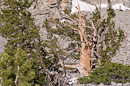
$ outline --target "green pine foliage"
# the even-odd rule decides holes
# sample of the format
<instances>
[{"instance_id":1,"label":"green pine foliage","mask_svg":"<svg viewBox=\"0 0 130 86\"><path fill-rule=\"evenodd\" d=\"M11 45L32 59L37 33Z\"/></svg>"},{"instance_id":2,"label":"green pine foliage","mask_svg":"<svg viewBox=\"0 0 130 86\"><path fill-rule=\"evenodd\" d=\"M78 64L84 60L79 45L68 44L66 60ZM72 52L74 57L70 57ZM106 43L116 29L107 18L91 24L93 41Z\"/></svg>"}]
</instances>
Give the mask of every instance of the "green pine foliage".
<instances>
[{"instance_id":1,"label":"green pine foliage","mask_svg":"<svg viewBox=\"0 0 130 86\"><path fill-rule=\"evenodd\" d=\"M23 86L24 83L28 78L30 76L31 81L28 82L31 84L35 84L33 85L46 83L45 76L46 78L46 74L43 72L39 72L42 70L40 61L39 56L38 50L37 47L40 49L40 54L44 55L44 51L42 47L42 43L40 39L39 32L38 34L39 30L34 24L33 18L31 18L31 14L26 10L30 7L34 0L3 0L3 5L5 6L4 8L0 8L1 9L0 16L0 35L1 35L5 38L6 38L8 42L5 46L5 53L9 55L10 56L9 60L10 60L13 62L16 61L15 57L17 57L17 61L18 60L22 62L24 60L20 59L24 57L24 56L21 57L16 54L15 53L17 49L18 48L22 49L27 55L27 57L30 61L26 62L28 63L22 66L25 66L25 69L23 69L23 75L25 72L25 74L22 78L22 75L18 76L24 81L19 82L18 84L20 84ZM13 72L13 75L9 76L12 81L14 81L15 73L17 72L15 68L17 67L11 65L13 64L12 63L11 64L9 67L10 67L12 72ZM31 68L30 75L28 74L26 77L26 72L29 71L28 68ZM14 71L12 71L13 67L14 68ZM13 65L15 65L17 66L17 64L14 64ZM22 73L22 69L20 72ZM27 67L27 71L26 69ZM8 86L7 84L6 86ZM26 86L28 86L27 84ZM38 76L35 76L36 75Z\"/></svg>"},{"instance_id":2,"label":"green pine foliage","mask_svg":"<svg viewBox=\"0 0 130 86\"><path fill-rule=\"evenodd\" d=\"M113 19L115 17L115 13L111 6L111 4L110 0L108 0L108 4L109 2L107 12L108 16L104 22L102 24L102 28L104 28L104 32L102 36L105 38L98 44L102 44L101 45L99 48L99 53L101 57L102 55L102 62L109 62L114 55L116 55L116 51L118 50L120 46L122 41L125 39L125 35L123 30L120 28L115 28L115 23ZM105 45L103 43L104 41ZM105 49L103 48L106 47Z\"/></svg>"},{"instance_id":3,"label":"green pine foliage","mask_svg":"<svg viewBox=\"0 0 130 86\"><path fill-rule=\"evenodd\" d=\"M0 35L7 39L8 43L5 46L5 52L8 56L9 58L2 62L11 61L10 65L7 66L12 69L9 70L7 69L10 72L8 77L7 76L3 76L3 78L7 79L12 84L10 85L3 85L6 86L13 86L12 83L14 84L17 72L17 68L18 64L20 66L19 75L19 80L17 84L15 85L22 86L27 86L40 85L44 85L55 84L54 80L55 76L54 75L50 75L45 72L41 66L41 62L39 58L40 57L42 57L43 63L45 63L47 70L55 72L56 71L57 73L62 72L57 69L59 68L58 61L59 61L58 57L61 57L62 54L59 54L63 51L59 50L56 50L57 46L55 46L55 45L57 41L56 41L52 43L52 41L46 43L40 39L39 32L38 34L39 30L34 24L34 21L32 17L31 19L31 14L27 10L31 5L34 1L35 0L3 0L3 5L5 6L4 8L0 8L1 12L0 13ZM18 48L23 49L19 51L18 50L18 54L16 53L17 49ZM21 52L25 52L27 56L27 57L23 55L25 54ZM6 69L2 69L4 70L2 71L6 71ZM0 73L2 74L6 73L4 72ZM25 62L26 64L23 63Z\"/></svg>"},{"instance_id":4,"label":"green pine foliage","mask_svg":"<svg viewBox=\"0 0 130 86\"><path fill-rule=\"evenodd\" d=\"M113 18L113 17L117 16L116 15L114 11L114 9L112 9L112 7L111 0L108 0L108 6L107 13L108 11L108 16Z\"/></svg>"},{"instance_id":5,"label":"green pine foliage","mask_svg":"<svg viewBox=\"0 0 130 86\"><path fill-rule=\"evenodd\" d=\"M31 15L27 10L27 8L29 8L32 3L32 0L16 1L18 0L3 0L5 8L1 8L0 21L1 19L0 24L1 22L0 29L0 34L7 39L8 43L5 46L5 51L11 54L13 54L16 50L17 47L20 47L25 50L32 48L34 47L30 45L33 45L35 39L39 36L38 33L39 30L36 27L33 22L33 18L32 20Z\"/></svg>"},{"instance_id":6,"label":"green pine foliage","mask_svg":"<svg viewBox=\"0 0 130 86\"><path fill-rule=\"evenodd\" d=\"M44 60L46 67L47 68L49 68L47 69L58 71L59 73L62 71L57 70L61 67L60 66L58 63L60 58L61 60L63 58L63 54L67 54L64 52L63 52L62 48L61 50L57 43L58 41L56 37L52 37L50 36L49 35L50 39L46 40L43 45L45 48L48 48L48 50L46 50L46 55L44 59L45 61Z\"/></svg>"},{"instance_id":7,"label":"green pine foliage","mask_svg":"<svg viewBox=\"0 0 130 86\"><path fill-rule=\"evenodd\" d=\"M59 21L61 20L57 19L49 18L51 19L46 19L43 26L44 27L47 29L48 33L52 35L55 34L59 35L60 36L61 36L64 40L65 36L69 37L74 40L80 40L80 38L78 37L80 37L78 33L76 33L67 26L68 24L69 26L69 22L65 22L63 23ZM51 25L55 25L57 27L55 29L51 28L54 27ZM72 16L73 16L73 15L72 14ZM75 25L75 27L76 27L76 26Z\"/></svg>"},{"instance_id":8,"label":"green pine foliage","mask_svg":"<svg viewBox=\"0 0 130 86\"><path fill-rule=\"evenodd\" d=\"M36 79L36 74L34 68L32 67L36 66L32 63L36 60L32 59L30 59L27 54L26 52L19 48L18 48L15 53L14 57L11 56L6 53L5 52L0 55L0 79L1 77L0 84L2 86L15 86L13 85L22 86L32 86L32 82L35 77Z\"/></svg>"},{"instance_id":9,"label":"green pine foliage","mask_svg":"<svg viewBox=\"0 0 130 86\"><path fill-rule=\"evenodd\" d=\"M99 68L93 69L92 71L94 72L91 72L89 77L83 77L78 79L79 83L91 83L98 84L103 83L107 85L110 85L112 81L118 83L123 83L130 82L130 75L129 77L130 73L130 66L126 66L121 64L113 63L104 63L106 64L101 64L103 65Z\"/></svg>"},{"instance_id":10,"label":"green pine foliage","mask_svg":"<svg viewBox=\"0 0 130 86\"><path fill-rule=\"evenodd\" d=\"M53 18L46 20L43 26L47 29L48 33L48 39L50 39L43 42L44 41L41 41L39 34L38 35L39 30L34 24L33 18L31 18L31 15L27 10L31 5L34 1L35 0L3 0L3 1L2 5L6 6L4 8L0 8L0 35L1 35L6 38L8 42L5 46L5 52L0 55L0 85L5 86L33 86L46 85L46 86L50 84L56 85L58 84L53 81L55 81L55 77L54 75L50 76L46 74L43 70L39 59L40 55L42 55L43 61L45 64L46 68L50 71L55 71L62 74L61 70L60 72L59 70L59 66L60 67L58 63L60 58L61 59L65 57L63 56L67 56L66 54L58 45L57 39L55 35L59 35L60 37L64 39L64 38L68 37L68 40L73 40L68 49L69 50L74 50L76 46L76 45L80 45L80 38L79 34L75 31L69 28L67 25L71 24L70 23L65 21L64 23L60 22L60 20L58 19L53 19ZM124 38L124 34L123 30L119 29L115 30L115 25L112 19L115 15L113 10L111 8L111 4L109 4L108 15L109 16L105 19L104 19L102 23L99 21L101 17L99 14L98 8L96 11L90 19L91 20L93 21L95 26L96 26L97 31L99 31L101 27L103 31L100 33L99 42L96 44L99 45L99 50L97 51L95 48L95 52L99 53L102 58L103 63L104 62L109 62L111 57L115 55L116 51L119 47L121 42ZM87 27L86 28L87 34L91 36L93 36L93 30ZM71 15L70 16L71 19L75 20L79 17L75 14ZM73 53L72 51L72 55L74 58L78 57L79 59L79 53ZM91 21L87 20L86 23L87 26L92 26ZM72 26L77 28L77 24L73 23L71 23ZM103 41L107 45L105 51L104 48ZM65 10L65 14L69 14L69 10ZM56 25L56 28L52 28L52 25ZM124 77L129 79L129 77L122 76ZM120 65L119 67L125 67ZM83 17L86 19L86 16ZM91 42L91 38L87 38L90 39ZM109 66L113 66L113 63L112 65ZM104 37L104 39L101 38ZM106 65L104 68L105 69Z\"/></svg>"},{"instance_id":11,"label":"green pine foliage","mask_svg":"<svg viewBox=\"0 0 130 86\"><path fill-rule=\"evenodd\" d=\"M99 54L102 58L102 62L110 62L112 57L115 55L116 55L116 51L118 50L120 46L122 41L125 39L125 35L123 30L120 27L118 28L115 27L115 23L113 19L116 16L114 10L112 9L111 2L112 1L108 0L108 5L107 14L107 18L104 18L101 23L101 17L100 12L97 7L96 11L93 13L93 17L90 19L93 20L95 26L98 32L99 32L100 29L102 29L102 31L100 31L98 41L97 46L99 46L98 50L96 52L100 53ZM89 33L92 33L92 31L89 31Z\"/></svg>"},{"instance_id":12,"label":"green pine foliage","mask_svg":"<svg viewBox=\"0 0 130 86\"><path fill-rule=\"evenodd\" d=\"M57 46L58 51L62 51L59 53L57 51L57 54L59 57L64 57L64 56L68 57L67 53L66 55L66 50L70 50L74 51L76 49L73 47L76 47L76 44L79 44L80 38L79 34L74 31L75 30L70 29L67 25L69 25L69 22L65 22L63 23L59 21L61 20L57 19L50 18L50 19L45 20L45 21L43 25L43 27L45 27L48 33L48 38L50 41L52 45L53 42L53 46L51 47ZM73 43L73 42L70 43L68 48L66 49L61 49L58 45L58 40L57 43L54 44L55 41L53 40L57 40L57 37L54 35L58 35L61 39L65 40L63 39L67 39L69 41L73 41L71 40L76 41L78 42L74 43L76 42ZM72 57L77 59L78 58L79 60L79 53L75 53L71 52L71 55ZM75 17L78 15L73 14L75 15L71 15L71 17ZM55 29L51 27L53 27L54 24L56 27ZM60 56L58 54L62 54ZM75 26L76 28L76 25L72 25ZM67 9L66 11L68 12Z\"/></svg>"},{"instance_id":13,"label":"green pine foliage","mask_svg":"<svg viewBox=\"0 0 130 86\"><path fill-rule=\"evenodd\" d=\"M122 41L123 41L125 37L124 32L121 28L115 28L115 23L113 19L115 17L115 13L111 6L111 4L110 0L108 0L108 5L107 14L107 18L103 20L104 21L100 24L99 25L101 16L100 17L98 9L93 13L93 17L91 18L93 21L96 27L97 31L99 31L101 27L102 29L102 30L100 34L99 34L100 36L98 40L98 43L97 43L99 47L99 50L97 51L102 58L102 64L100 68L95 68L97 69L92 70L92 72L91 72L89 77L83 77L79 78L79 83L90 83L101 84L99 83L109 84L113 81L119 83L123 83L130 82L130 78L129 75L130 68L129 66L125 66L121 64L113 63L108 63L112 60L111 59L115 54L116 56L116 51L118 50L120 46Z\"/></svg>"}]
</instances>

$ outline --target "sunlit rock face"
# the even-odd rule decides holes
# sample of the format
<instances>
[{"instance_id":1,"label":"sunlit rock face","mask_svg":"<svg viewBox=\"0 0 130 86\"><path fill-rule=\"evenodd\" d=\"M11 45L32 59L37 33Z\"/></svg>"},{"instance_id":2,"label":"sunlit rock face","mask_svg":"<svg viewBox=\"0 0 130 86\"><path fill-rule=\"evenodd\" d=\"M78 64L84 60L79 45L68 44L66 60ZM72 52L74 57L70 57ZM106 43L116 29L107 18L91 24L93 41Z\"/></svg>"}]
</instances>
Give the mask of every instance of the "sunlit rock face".
<instances>
[{"instance_id":1,"label":"sunlit rock face","mask_svg":"<svg viewBox=\"0 0 130 86\"><path fill-rule=\"evenodd\" d=\"M35 0L37 1L33 3L33 4L29 9L30 13L31 11L32 17L34 17L37 22L36 21L36 25L41 26L42 25L44 20L47 18L52 18L50 17L56 18L60 18L61 16L61 12L62 14L63 10L67 9L71 9L71 0Z\"/></svg>"},{"instance_id":2,"label":"sunlit rock face","mask_svg":"<svg viewBox=\"0 0 130 86\"><path fill-rule=\"evenodd\" d=\"M34 19L35 24L39 29L40 27L40 29L39 33L42 40L46 40L47 38L47 33L46 28L43 27L44 21L46 19L53 18L57 18L61 19L61 14L63 14L65 9L71 9L71 0L36 0L36 3L35 1L29 9L28 9L32 15L32 16ZM63 48L68 45L65 45L69 43L66 41L65 43L64 40L60 40L60 39L61 38L57 37L60 42L59 44L62 44ZM55 27L54 25L53 27Z\"/></svg>"}]
</instances>

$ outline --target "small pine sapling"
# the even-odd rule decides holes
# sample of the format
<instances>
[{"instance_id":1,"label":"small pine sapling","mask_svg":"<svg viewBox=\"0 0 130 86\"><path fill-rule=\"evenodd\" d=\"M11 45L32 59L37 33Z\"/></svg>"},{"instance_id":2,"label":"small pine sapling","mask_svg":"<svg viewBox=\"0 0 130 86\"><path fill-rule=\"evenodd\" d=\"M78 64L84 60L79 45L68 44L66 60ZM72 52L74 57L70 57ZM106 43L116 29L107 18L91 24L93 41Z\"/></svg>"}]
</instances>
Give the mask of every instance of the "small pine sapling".
<instances>
[{"instance_id":1,"label":"small pine sapling","mask_svg":"<svg viewBox=\"0 0 130 86\"><path fill-rule=\"evenodd\" d=\"M3 86L13 86L13 85L17 86L21 86L25 85L28 86L32 86L32 83L30 82L34 81L32 80L36 78L36 74L34 69L33 68L34 64L33 66L33 63L35 60L28 57L28 56L22 49L18 48L15 53L14 57L11 56L6 53L5 52L0 55L0 79L1 77L0 85Z\"/></svg>"}]
</instances>

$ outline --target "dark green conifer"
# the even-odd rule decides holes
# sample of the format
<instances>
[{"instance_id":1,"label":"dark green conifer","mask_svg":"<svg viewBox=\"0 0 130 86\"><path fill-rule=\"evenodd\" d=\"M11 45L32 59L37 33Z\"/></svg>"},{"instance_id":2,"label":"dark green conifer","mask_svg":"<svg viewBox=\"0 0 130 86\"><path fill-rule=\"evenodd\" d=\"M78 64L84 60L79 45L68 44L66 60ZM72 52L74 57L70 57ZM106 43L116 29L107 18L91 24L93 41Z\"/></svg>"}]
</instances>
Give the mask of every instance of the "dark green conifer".
<instances>
[{"instance_id":1,"label":"dark green conifer","mask_svg":"<svg viewBox=\"0 0 130 86\"><path fill-rule=\"evenodd\" d=\"M33 48L35 46L31 46L35 43L34 42L39 35L38 36L38 31L39 31L36 27L33 22L33 18L32 20L31 15L27 10L27 8L29 8L32 2L31 0L18 1L16 0L4 0L4 4L5 8L1 8L1 13L0 17L1 21L0 22L1 22L0 31L1 35L6 38L8 42L5 47L6 47L5 50L7 52L10 54L16 53L15 52L17 47L23 48L22 49L30 52L29 50Z\"/></svg>"},{"instance_id":2,"label":"dark green conifer","mask_svg":"<svg viewBox=\"0 0 130 86\"><path fill-rule=\"evenodd\" d=\"M3 4L4 8L0 8L1 12L0 13L0 35L1 35L6 38L8 42L5 46L5 53L7 54L8 58L7 60L5 56L4 56L6 60L5 59L5 63L9 61L9 65L7 64L10 69L9 71L7 67L6 68L6 69L2 69L6 71L7 68L8 71L9 77L3 76L3 78L6 78L11 81L9 81L10 85L3 85L6 86L13 86L14 83L17 75L18 66L20 67L21 65L21 69L19 70L19 74L18 83L15 83L15 85L22 86L30 86L38 84L45 83L45 72L40 72L38 71L42 70L40 61L39 56L38 50L40 50L40 54L44 54L43 48L42 50L41 47L41 42L39 34L38 35L39 30L34 24L33 18L31 18L31 14L26 10L30 7L34 0L3 0ZM19 48L23 50L16 50ZM27 53L26 54L25 56L23 52ZM2 72L3 75L6 72ZM27 82L27 85L23 85L26 84ZM4 83L7 81L3 80L5 81ZM39 49L36 48L38 47ZM37 47L36 45L37 43ZM25 80L25 84L24 82ZM17 54L16 52L17 51ZM2 62L2 59L1 60ZM26 68L23 68L24 67ZM38 82L39 81L41 82Z\"/></svg>"},{"instance_id":3,"label":"dark green conifer","mask_svg":"<svg viewBox=\"0 0 130 86\"><path fill-rule=\"evenodd\" d=\"M60 75L56 75L61 71L57 70L59 69L58 61L60 60L56 57L58 57L61 51L60 50L56 51L55 49L57 48L55 45L57 41L53 42L53 44L51 44L52 41L47 43L43 42L40 38L39 33L38 34L39 30L34 24L34 21L32 17L31 19L31 15L27 10L31 5L34 1L35 0L3 0L3 2L4 8L0 8L1 9L0 18L0 35L1 35L6 38L8 42L5 46L5 52L8 56L9 58L4 61L12 61L9 66L12 69L8 70L11 72L9 73L8 73L10 77L2 76L9 80L11 79L10 83L11 85L15 82L17 74L17 66L21 66L22 66L23 64L25 68L21 69L23 71L19 71L19 75L20 74L18 79L19 81L15 85L21 86L44 85L48 85L57 83L58 82L54 82L55 77L59 76ZM22 53L17 55L17 53L16 52L18 48L23 50L17 51L20 52ZM24 58L25 56L20 55L24 53L21 52L25 52L27 56L25 60ZM15 57L21 61L21 65L18 64L19 61L17 63ZM24 83L28 77L28 76L32 76L27 80L28 81ZM45 51L44 47L45 48L50 50L49 51ZM26 65L24 65L24 62L25 62L27 61ZM2 69L5 70L6 72L6 69ZM57 74L54 73L56 72Z\"/></svg>"},{"instance_id":4,"label":"dark green conifer","mask_svg":"<svg viewBox=\"0 0 130 86\"><path fill-rule=\"evenodd\" d=\"M99 52L100 55L102 56L103 62L109 62L114 55L116 55L116 51L118 50L120 46L122 41L124 40L125 36L124 32L120 27L118 28L115 27L115 23L114 18L116 16L114 10L112 9L111 2L112 1L108 0L108 7L107 11L108 17L107 16L106 20L104 20L102 28L103 26L104 30L104 33L102 34L103 40L102 40Z\"/></svg>"}]
</instances>

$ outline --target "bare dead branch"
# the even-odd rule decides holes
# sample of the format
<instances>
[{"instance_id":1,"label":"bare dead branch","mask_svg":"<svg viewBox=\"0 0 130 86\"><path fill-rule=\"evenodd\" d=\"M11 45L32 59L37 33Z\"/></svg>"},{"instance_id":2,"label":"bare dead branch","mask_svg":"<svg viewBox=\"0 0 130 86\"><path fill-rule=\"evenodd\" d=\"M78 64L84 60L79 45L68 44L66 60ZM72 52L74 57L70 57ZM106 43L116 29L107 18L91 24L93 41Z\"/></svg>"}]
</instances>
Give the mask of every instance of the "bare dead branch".
<instances>
[{"instance_id":1,"label":"bare dead branch","mask_svg":"<svg viewBox=\"0 0 130 86\"><path fill-rule=\"evenodd\" d=\"M17 66L17 70L16 77L14 82L16 86L17 86L18 79L19 75L18 75L20 67L19 69L19 66Z\"/></svg>"},{"instance_id":2,"label":"bare dead branch","mask_svg":"<svg viewBox=\"0 0 130 86\"><path fill-rule=\"evenodd\" d=\"M77 29L69 25L66 25L69 27L74 30L79 31L79 29Z\"/></svg>"},{"instance_id":3,"label":"bare dead branch","mask_svg":"<svg viewBox=\"0 0 130 86\"><path fill-rule=\"evenodd\" d=\"M98 64L101 65L101 57L98 52L99 48L100 47L96 46L97 50L97 52L95 52L95 53L98 58Z\"/></svg>"},{"instance_id":4,"label":"bare dead branch","mask_svg":"<svg viewBox=\"0 0 130 86\"><path fill-rule=\"evenodd\" d=\"M38 56L39 54L41 64L44 71L48 76L54 76L56 80L57 79L58 81L58 86L60 86L61 81L65 82L65 77L64 77L60 74L57 72L53 71L49 71L46 67L41 54L40 52L40 48L39 48L37 43L35 43L37 51L38 51ZM54 82L57 83L56 81ZM63 86L65 86L64 84Z\"/></svg>"}]
</instances>

